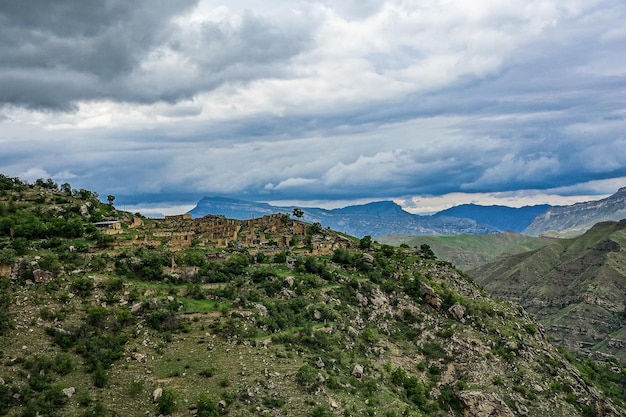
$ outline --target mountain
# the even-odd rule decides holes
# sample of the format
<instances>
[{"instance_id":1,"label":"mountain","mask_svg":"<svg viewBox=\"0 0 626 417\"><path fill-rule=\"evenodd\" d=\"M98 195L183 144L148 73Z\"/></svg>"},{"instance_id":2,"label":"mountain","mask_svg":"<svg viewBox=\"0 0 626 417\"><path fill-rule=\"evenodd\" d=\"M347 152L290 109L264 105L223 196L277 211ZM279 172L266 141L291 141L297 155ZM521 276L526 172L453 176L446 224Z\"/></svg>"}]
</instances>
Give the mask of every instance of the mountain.
<instances>
[{"instance_id":1,"label":"mountain","mask_svg":"<svg viewBox=\"0 0 626 417\"><path fill-rule=\"evenodd\" d=\"M555 240L553 244L529 252L511 256L499 261L468 271L473 278L495 297L518 302L546 326L548 334L558 343L570 350L590 354L596 351L626 360L626 280L626 219L619 222L604 222L596 224L584 234L574 238Z\"/></svg>"},{"instance_id":2,"label":"mountain","mask_svg":"<svg viewBox=\"0 0 626 417\"><path fill-rule=\"evenodd\" d=\"M544 213L538 216L522 233L535 236L543 234L552 234L562 236L574 236L583 233L597 223L605 221L617 221L626 218L626 186L619 189L616 193L604 199L594 201L579 203L568 206L550 208Z\"/></svg>"},{"instance_id":3,"label":"mountain","mask_svg":"<svg viewBox=\"0 0 626 417\"><path fill-rule=\"evenodd\" d=\"M519 233L528 227L536 217L544 213L553 206L545 204L544 205L526 206L518 208L497 205L487 206L472 204L462 204L436 213L434 217L445 216L474 219L479 224L491 226L501 231L511 231Z\"/></svg>"},{"instance_id":4,"label":"mountain","mask_svg":"<svg viewBox=\"0 0 626 417\"><path fill-rule=\"evenodd\" d=\"M554 242L555 238L528 236L508 231L509 232L474 235L463 234L435 236L395 235L385 236L376 238L378 242L395 246L406 245L413 247L419 247L423 244L427 244L438 258L452 263L462 270L468 270L492 262L501 257L513 254L522 253L537 249Z\"/></svg>"},{"instance_id":5,"label":"mountain","mask_svg":"<svg viewBox=\"0 0 626 417\"><path fill-rule=\"evenodd\" d=\"M475 220L444 216L421 216L412 214L405 211L397 204L391 201L381 201L362 205L358 205L329 210L318 208L303 208L304 215L303 220L312 223L318 222L324 226L354 236L361 237L368 235L376 237L393 234L436 235L445 234L457 234L461 233L476 234L494 233L498 231L495 227L479 224ZM223 215L228 218L243 219L279 212L290 214L294 207L278 207L267 204L215 197L206 197L199 201L196 207L188 212L195 217L202 217L208 214L217 215Z\"/></svg>"},{"instance_id":6,"label":"mountain","mask_svg":"<svg viewBox=\"0 0 626 417\"><path fill-rule=\"evenodd\" d=\"M269 215L247 220L228 219L217 215L192 220L182 215L150 220L99 202L92 192L59 191L53 183L42 187L0 178L0 416L137 416L141 415L206 416L443 416L621 416L626 405L620 364L610 361L584 361L562 353L548 342L541 327L516 303L497 301L449 263L428 258L417 250L373 244L366 248L332 230L314 227L282 215Z\"/></svg>"}]
</instances>

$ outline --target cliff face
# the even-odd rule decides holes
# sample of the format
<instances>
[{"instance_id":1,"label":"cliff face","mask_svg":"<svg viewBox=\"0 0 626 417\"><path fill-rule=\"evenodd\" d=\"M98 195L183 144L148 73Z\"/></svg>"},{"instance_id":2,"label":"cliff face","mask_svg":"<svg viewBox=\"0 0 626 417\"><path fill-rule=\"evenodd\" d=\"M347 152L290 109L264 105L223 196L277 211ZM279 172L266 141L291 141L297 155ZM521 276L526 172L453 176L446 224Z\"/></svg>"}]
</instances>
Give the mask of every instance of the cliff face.
<instances>
[{"instance_id":1,"label":"cliff face","mask_svg":"<svg viewBox=\"0 0 626 417\"><path fill-rule=\"evenodd\" d=\"M518 301L541 322L546 326L548 334L558 343L573 351L589 354L597 351L626 360L626 314L626 219L619 222L599 223L582 235L576 238L560 240L543 248L523 254L509 257L503 260L474 269L469 273L497 298Z\"/></svg>"},{"instance_id":2,"label":"cliff face","mask_svg":"<svg viewBox=\"0 0 626 417\"><path fill-rule=\"evenodd\" d=\"M543 214L538 216L522 233L535 236L543 234L557 234L563 236L575 236L583 233L597 223L605 221L617 221L626 218L626 187L618 189L618 192L605 199L576 204L562 207L554 207L549 209Z\"/></svg>"}]
</instances>

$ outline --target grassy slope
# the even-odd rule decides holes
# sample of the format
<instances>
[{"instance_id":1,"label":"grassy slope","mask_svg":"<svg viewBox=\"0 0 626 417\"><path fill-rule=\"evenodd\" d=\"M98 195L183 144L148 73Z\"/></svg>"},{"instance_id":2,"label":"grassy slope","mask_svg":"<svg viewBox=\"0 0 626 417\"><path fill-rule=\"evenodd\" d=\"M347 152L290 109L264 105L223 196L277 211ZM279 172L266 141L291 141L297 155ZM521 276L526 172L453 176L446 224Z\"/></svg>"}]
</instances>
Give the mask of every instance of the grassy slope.
<instances>
[{"instance_id":1,"label":"grassy slope","mask_svg":"<svg viewBox=\"0 0 626 417\"><path fill-rule=\"evenodd\" d=\"M513 412L542 416L567 415L611 415L610 406L584 383L566 360L546 340L531 318L515 304L495 301L448 263L420 257L416 252L376 246L369 251L374 263L365 263L361 252L354 248L337 257L292 254L295 266L274 262L271 256L257 265L245 250L203 267L203 272L185 280L167 274L171 254L165 246L152 249L100 247L99 240L88 235L74 239L31 239L18 264L22 264L3 292L9 302L0 304L12 325L0 339L0 413L11 416L58 415L69 416L156 415L166 402L155 403L150 396L157 387L173 394L173 416L189 415L204 397L204 415L347 416L378 415L462 415L466 406L461 399L468 395L485 405L485 395L497 395ZM61 264L54 278L46 283L32 284L28 272L44 260L54 258ZM420 284L432 286L441 307L428 300ZM466 308L462 319L456 318L448 309L456 303ZM14 242L3 235L0 248L6 256ZM60 389L74 386L76 394L68 399ZM176 253L180 268L186 268L184 251ZM364 366L364 376L352 376L356 364ZM21 209L33 210L33 205L22 200ZM69 250L69 246L82 246L79 252ZM226 407L216 413L220 399ZM220 282L208 282L208 277L218 277ZM117 238L126 241L127 232Z\"/></svg>"},{"instance_id":2,"label":"grassy slope","mask_svg":"<svg viewBox=\"0 0 626 417\"><path fill-rule=\"evenodd\" d=\"M591 345L595 349L626 359L622 349L607 348L607 340L618 334L625 324L623 312L626 305L626 252L619 246L625 242L626 232L624 223L600 223L578 238L565 239L540 249L508 258L471 270L471 275L489 291L497 297L518 300L541 321L550 328L552 334L570 349L577 349L578 342L585 342L585 349Z\"/></svg>"},{"instance_id":3,"label":"grassy slope","mask_svg":"<svg viewBox=\"0 0 626 417\"><path fill-rule=\"evenodd\" d=\"M397 246L405 244L411 247L418 247L422 244L428 244L439 258L451 262L463 270L470 269L495 260L501 256L525 252L539 248L551 243L554 239L532 237L510 232L497 234L475 235L460 234L462 235L430 236L395 235L377 238L380 243Z\"/></svg>"}]
</instances>

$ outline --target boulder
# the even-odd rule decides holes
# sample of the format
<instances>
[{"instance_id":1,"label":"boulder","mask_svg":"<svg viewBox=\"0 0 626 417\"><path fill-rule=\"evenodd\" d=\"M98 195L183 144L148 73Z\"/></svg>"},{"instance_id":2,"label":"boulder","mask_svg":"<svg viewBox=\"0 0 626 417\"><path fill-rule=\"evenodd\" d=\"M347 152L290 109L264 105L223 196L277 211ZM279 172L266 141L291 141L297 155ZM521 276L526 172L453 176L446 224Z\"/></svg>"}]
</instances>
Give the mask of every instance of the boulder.
<instances>
[{"instance_id":1,"label":"boulder","mask_svg":"<svg viewBox=\"0 0 626 417\"><path fill-rule=\"evenodd\" d=\"M357 378L361 378L363 376L364 370L363 366L359 364L355 364L355 365L351 373L351 375Z\"/></svg>"},{"instance_id":2,"label":"boulder","mask_svg":"<svg viewBox=\"0 0 626 417\"><path fill-rule=\"evenodd\" d=\"M162 396L163 392L163 388L161 388L159 387L154 390L152 394L153 401L156 401Z\"/></svg>"},{"instance_id":3,"label":"boulder","mask_svg":"<svg viewBox=\"0 0 626 417\"><path fill-rule=\"evenodd\" d=\"M431 306L437 310L440 310L442 305L442 301L440 297L436 293L433 288L428 285L424 283L420 283L420 292L425 301Z\"/></svg>"},{"instance_id":4,"label":"boulder","mask_svg":"<svg viewBox=\"0 0 626 417\"><path fill-rule=\"evenodd\" d=\"M284 279L284 283L288 285L289 287L293 287L295 282L295 281L293 276L289 276Z\"/></svg>"},{"instance_id":5,"label":"boulder","mask_svg":"<svg viewBox=\"0 0 626 417\"><path fill-rule=\"evenodd\" d=\"M39 269L37 269L33 271L34 281L36 283L45 283L51 281L54 277L53 273L48 271L46 271Z\"/></svg>"},{"instance_id":6,"label":"boulder","mask_svg":"<svg viewBox=\"0 0 626 417\"><path fill-rule=\"evenodd\" d=\"M464 409L463 416L466 417L514 417L514 415L510 408L494 393L484 393L480 391L463 391L458 394L458 397Z\"/></svg>"},{"instance_id":7,"label":"boulder","mask_svg":"<svg viewBox=\"0 0 626 417\"><path fill-rule=\"evenodd\" d=\"M461 304L457 302L448 309L448 311L451 315L454 318L459 321L462 321L465 313L465 309Z\"/></svg>"},{"instance_id":8,"label":"boulder","mask_svg":"<svg viewBox=\"0 0 626 417\"><path fill-rule=\"evenodd\" d=\"M67 396L68 398L72 398L76 391L75 387L70 387L62 389L63 394Z\"/></svg>"}]
</instances>

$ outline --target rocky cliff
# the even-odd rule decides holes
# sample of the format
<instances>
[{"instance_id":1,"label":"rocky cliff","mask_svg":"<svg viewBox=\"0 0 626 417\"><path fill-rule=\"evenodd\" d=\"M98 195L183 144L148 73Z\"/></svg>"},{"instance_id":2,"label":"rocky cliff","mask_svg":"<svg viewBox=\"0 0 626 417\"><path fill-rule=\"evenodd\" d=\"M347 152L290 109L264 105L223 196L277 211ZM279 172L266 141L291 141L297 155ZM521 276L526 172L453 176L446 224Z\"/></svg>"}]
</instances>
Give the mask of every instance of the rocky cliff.
<instances>
[{"instance_id":1,"label":"rocky cliff","mask_svg":"<svg viewBox=\"0 0 626 417\"><path fill-rule=\"evenodd\" d=\"M576 204L568 206L550 208L545 213L538 216L522 233L534 236L545 234L551 234L561 236L575 236L583 233L597 223L604 221L617 221L626 218L626 186L619 189L616 193L604 199Z\"/></svg>"}]
</instances>

